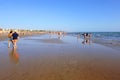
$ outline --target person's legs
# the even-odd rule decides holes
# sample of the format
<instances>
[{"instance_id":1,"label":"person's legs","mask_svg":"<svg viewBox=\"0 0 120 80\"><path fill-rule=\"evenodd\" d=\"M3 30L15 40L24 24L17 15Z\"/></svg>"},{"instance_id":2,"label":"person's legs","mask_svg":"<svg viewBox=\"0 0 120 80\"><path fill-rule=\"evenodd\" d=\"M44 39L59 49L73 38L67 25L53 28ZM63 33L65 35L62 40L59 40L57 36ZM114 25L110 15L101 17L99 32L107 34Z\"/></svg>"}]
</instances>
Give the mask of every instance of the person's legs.
<instances>
[{"instance_id":1,"label":"person's legs","mask_svg":"<svg viewBox=\"0 0 120 80\"><path fill-rule=\"evenodd\" d=\"M16 41L15 39L14 46L17 47L16 42Z\"/></svg>"},{"instance_id":2,"label":"person's legs","mask_svg":"<svg viewBox=\"0 0 120 80\"><path fill-rule=\"evenodd\" d=\"M17 46L17 40L15 40L17 39L13 40L13 47L16 48Z\"/></svg>"},{"instance_id":3,"label":"person's legs","mask_svg":"<svg viewBox=\"0 0 120 80\"><path fill-rule=\"evenodd\" d=\"M8 49L10 46L11 41L9 39L8 44Z\"/></svg>"},{"instance_id":4,"label":"person's legs","mask_svg":"<svg viewBox=\"0 0 120 80\"><path fill-rule=\"evenodd\" d=\"M9 49L11 42L13 45L12 38L9 38L8 43L8 47Z\"/></svg>"}]
</instances>

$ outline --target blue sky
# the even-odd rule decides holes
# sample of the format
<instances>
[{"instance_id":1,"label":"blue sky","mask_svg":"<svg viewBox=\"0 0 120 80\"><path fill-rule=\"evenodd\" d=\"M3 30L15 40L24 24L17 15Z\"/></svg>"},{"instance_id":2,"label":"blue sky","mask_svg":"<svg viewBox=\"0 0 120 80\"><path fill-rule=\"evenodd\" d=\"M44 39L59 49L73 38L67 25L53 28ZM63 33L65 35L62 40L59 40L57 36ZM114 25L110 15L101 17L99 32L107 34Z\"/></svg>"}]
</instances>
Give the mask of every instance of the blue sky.
<instances>
[{"instance_id":1,"label":"blue sky","mask_svg":"<svg viewBox=\"0 0 120 80\"><path fill-rule=\"evenodd\" d=\"M16 28L23 29L32 29L57 30L72 31L76 32L75 31L79 32L80 31L120 31L120 0L0 0L0 27L5 28L13 28L18 29Z\"/></svg>"}]
</instances>

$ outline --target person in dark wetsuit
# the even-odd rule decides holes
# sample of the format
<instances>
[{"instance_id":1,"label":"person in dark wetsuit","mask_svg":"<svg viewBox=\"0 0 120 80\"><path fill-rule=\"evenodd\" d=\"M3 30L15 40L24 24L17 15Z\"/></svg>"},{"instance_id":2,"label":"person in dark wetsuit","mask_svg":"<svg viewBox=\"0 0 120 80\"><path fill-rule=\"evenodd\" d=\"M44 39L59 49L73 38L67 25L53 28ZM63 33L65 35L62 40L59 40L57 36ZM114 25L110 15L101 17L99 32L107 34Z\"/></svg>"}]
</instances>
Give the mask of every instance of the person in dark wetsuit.
<instances>
[{"instance_id":1,"label":"person in dark wetsuit","mask_svg":"<svg viewBox=\"0 0 120 80\"><path fill-rule=\"evenodd\" d=\"M18 40L19 36L20 35L16 32L15 31L12 35L13 41L12 39L13 43L13 46L14 48L17 47L17 44L16 44Z\"/></svg>"}]
</instances>

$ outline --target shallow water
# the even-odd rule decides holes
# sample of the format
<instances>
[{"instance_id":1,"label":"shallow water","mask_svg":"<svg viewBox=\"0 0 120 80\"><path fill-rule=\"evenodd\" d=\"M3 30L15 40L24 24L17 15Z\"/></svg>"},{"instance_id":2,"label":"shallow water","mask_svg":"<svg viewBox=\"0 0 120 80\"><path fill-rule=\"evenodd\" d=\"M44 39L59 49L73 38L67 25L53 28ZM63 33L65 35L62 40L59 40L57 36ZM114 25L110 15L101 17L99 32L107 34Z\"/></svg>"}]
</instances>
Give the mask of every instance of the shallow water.
<instances>
[{"instance_id":1,"label":"shallow water","mask_svg":"<svg viewBox=\"0 0 120 80\"><path fill-rule=\"evenodd\" d=\"M120 78L120 52L110 48L97 44L91 42L89 43L85 43L83 44L84 39L78 39L75 37L67 36L59 38L59 37L55 35L51 36L47 35L39 35L41 36L36 36L26 37L19 40L17 49L7 48L7 41L4 41L0 42L0 80L81 80L119 80Z\"/></svg>"}]
</instances>

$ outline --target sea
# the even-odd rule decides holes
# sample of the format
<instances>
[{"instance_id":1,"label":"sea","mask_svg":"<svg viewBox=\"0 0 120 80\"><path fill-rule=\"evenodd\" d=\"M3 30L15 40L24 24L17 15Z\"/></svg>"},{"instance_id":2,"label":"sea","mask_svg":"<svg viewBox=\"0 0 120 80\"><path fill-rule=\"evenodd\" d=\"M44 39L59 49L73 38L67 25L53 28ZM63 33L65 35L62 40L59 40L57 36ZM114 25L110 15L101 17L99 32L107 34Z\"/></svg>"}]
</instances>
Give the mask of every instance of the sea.
<instances>
[{"instance_id":1,"label":"sea","mask_svg":"<svg viewBox=\"0 0 120 80\"><path fill-rule=\"evenodd\" d=\"M92 34L92 38L100 39L109 40L115 40L120 41L120 32L69 32L68 34L76 37L78 34L82 34L81 35L85 33L91 33Z\"/></svg>"}]
</instances>

